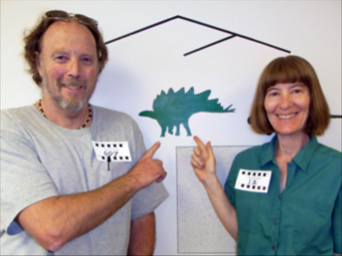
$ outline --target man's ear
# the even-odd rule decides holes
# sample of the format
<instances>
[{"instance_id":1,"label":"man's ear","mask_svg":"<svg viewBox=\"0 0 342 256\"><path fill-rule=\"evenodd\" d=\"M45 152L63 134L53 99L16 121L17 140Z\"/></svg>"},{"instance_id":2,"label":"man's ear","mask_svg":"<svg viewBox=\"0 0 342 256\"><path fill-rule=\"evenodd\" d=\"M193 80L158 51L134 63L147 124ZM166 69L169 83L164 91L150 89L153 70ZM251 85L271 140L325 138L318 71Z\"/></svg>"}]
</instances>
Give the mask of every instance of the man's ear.
<instances>
[{"instance_id":1,"label":"man's ear","mask_svg":"<svg viewBox=\"0 0 342 256\"><path fill-rule=\"evenodd\" d=\"M37 71L39 72L40 76L42 76L41 71L41 64L40 57L40 53L36 51L35 54L35 59Z\"/></svg>"}]
</instances>

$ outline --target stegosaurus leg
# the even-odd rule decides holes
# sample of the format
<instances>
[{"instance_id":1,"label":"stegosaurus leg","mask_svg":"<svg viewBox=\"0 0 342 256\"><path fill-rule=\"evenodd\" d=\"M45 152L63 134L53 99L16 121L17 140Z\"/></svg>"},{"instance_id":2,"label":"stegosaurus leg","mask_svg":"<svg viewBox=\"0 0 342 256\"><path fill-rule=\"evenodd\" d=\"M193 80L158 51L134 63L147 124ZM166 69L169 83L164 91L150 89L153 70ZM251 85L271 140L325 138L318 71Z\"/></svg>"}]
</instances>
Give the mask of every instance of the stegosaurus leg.
<instances>
[{"instance_id":1,"label":"stegosaurus leg","mask_svg":"<svg viewBox=\"0 0 342 256\"><path fill-rule=\"evenodd\" d=\"M169 124L168 129L169 134L173 135L173 127L174 126L170 125Z\"/></svg>"},{"instance_id":2,"label":"stegosaurus leg","mask_svg":"<svg viewBox=\"0 0 342 256\"><path fill-rule=\"evenodd\" d=\"M187 122L185 123L183 123L183 125L187 132L187 136L191 136L192 135L188 124Z\"/></svg>"},{"instance_id":3,"label":"stegosaurus leg","mask_svg":"<svg viewBox=\"0 0 342 256\"><path fill-rule=\"evenodd\" d=\"M164 126L161 126L162 131L161 132L161 137L165 137L166 128L168 127Z\"/></svg>"},{"instance_id":4,"label":"stegosaurus leg","mask_svg":"<svg viewBox=\"0 0 342 256\"><path fill-rule=\"evenodd\" d=\"M175 125L176 127L176 134L174 135L179 136L180 134L180 124Z\"/></svg>"}]
</instances>

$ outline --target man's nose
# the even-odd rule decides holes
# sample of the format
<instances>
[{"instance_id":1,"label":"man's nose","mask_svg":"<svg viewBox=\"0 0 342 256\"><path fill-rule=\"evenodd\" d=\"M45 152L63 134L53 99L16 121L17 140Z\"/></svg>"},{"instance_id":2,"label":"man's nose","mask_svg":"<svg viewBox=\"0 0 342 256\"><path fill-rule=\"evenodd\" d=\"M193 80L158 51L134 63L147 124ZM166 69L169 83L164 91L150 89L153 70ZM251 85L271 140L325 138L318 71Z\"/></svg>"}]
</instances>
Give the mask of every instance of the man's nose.
<instances>
[{"instance_id":1,"label":"man's nose","mask_svg":"<svg viewBox=\"0 0 342 256\"><path fill-rule=\"evenodd\" d=\"M69 63L68 74L70 76L74 78L78 78L80 75L80 63L77 59L73 58L72 58Z\"/></svg>"}]
</instances>

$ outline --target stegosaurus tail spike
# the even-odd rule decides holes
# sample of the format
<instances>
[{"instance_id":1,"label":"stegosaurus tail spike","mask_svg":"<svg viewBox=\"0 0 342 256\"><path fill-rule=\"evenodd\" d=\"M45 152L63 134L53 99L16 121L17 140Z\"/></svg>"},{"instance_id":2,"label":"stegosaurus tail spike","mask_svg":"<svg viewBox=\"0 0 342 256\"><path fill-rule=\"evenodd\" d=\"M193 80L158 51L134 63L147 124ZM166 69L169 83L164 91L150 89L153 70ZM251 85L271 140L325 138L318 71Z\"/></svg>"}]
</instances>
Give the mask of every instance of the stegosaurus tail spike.
<instances>
[{"instance_id":1,"label":"stegosaurus tail spike","mask_svg":"<svg viewBox=\"0 0 342 256\"><path fill-rule=\"evenodd\" d=\"M231 103L227 108L223 109L227 112L235 112L235 108L233 109L231 109L232 105Z\"/></svg>"}]
</instances>

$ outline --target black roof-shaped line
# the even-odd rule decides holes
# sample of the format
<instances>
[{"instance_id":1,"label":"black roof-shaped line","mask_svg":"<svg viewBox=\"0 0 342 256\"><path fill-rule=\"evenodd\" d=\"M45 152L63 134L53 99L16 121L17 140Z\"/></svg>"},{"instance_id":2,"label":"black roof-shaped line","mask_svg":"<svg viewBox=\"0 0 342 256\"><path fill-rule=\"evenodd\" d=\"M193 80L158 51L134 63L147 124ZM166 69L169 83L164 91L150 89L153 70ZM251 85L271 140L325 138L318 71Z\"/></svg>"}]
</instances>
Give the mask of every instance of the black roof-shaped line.
<instances>
[{"instance_id":1,"label":"black roof-shaped line","mask_svg":"<svg viewBox=\"0 0 342 256\"><path fill-rule=\"evenodd\" d=\"M114 42L139 33L152 28L163 24L176 19L181 19L190 22L222 32L230 34L230 36L204 46L197 49L184 54L184 56L187 56L194 53L204 49L225 41L231 39L235 37L239 37L257 43L288 53L292 53L290 51L261 41L253 38L236 33L228 30L224 29L211 25L195 20L178 15L175 16L164 20L163 20L148 26L142 28L132 32L105 42L105 44L109 44Z\"/></svg>"}]
</instances>

